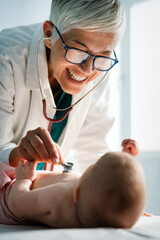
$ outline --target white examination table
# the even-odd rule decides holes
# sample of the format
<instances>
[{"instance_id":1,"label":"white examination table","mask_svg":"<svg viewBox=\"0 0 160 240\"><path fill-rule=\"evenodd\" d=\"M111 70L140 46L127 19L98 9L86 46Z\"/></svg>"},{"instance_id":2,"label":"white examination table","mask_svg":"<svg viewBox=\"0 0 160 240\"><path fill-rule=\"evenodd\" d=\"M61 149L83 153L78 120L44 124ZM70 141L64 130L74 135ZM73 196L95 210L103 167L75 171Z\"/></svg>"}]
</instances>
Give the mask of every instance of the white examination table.
<instances>
[{"instance_id":1,"label":"white examination table","mask_svg":"<svg viewBox=\"0 0 160 240\"><path fill-rule=\"evenodd\" d=\"M33 226L11 225L4 225L0 224L0 240L133 240L131 239L137 240L141 240L160 239L160 216L153 216L151 217L141 217L135 225L135 226L130 229L120 229L106 228L84 229L55 229L43 226Z\"/></svg>"}]
</instances>

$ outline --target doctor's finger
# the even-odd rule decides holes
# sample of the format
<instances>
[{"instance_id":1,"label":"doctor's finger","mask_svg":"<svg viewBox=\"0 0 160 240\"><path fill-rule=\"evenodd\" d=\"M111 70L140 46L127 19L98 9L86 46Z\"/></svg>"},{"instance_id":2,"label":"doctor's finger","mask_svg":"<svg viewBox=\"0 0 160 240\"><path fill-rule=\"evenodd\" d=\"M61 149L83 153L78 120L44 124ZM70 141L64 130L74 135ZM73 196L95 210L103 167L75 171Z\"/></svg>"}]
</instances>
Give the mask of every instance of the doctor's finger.
<instances>
[{"instance_id":1,"label":"doctor's finger","mask_svg":"<svg viewBox=\"0 0 160 240\"><path fill-rule=\"evenodd\" d=\"M18 148L19 154L20 152L21 157L27 160L33 160L32 154L30 155L28 150L29 146L30 145L31 145L30 143L30 139L26 136L23 138L22 139Z\"/></svg>"},{"instance_id":2,"label":"doctor's finger","mask_svg":"<svg viewBox=\"0 0 160 240\"><path fill-rule=\"evenodd\" d=\"M39 129L39 135L43 142L48 152L50 157L48 158L52 159L54 158L59 159L59 154L55 143L52 139L48 131L49 130L43 129Z\"/></svg>"},{"instance_id":3,"label":"doctor's finger","mask_svg":"<svg viewBox=\"0 0 160 240\"><path fill-rule=\"evenodd\" d=\"M58 160L62 157L61 156L59 149L58 150L57 145L53 140L52 143L52 147L50 149L50 158L54 164L58 164Z\"/></svg>"},{"instance_id":4,"label":"doctor's finger","mask_svg":"<svg viewBox=\"0 0 160 240\"><path fill-rule=\"evenodd\" d=\"M60 146L56 143L55 142L56 146L59 156L59 161L60 159L63 163L63 159L62 152Z\"/></svg>"},{"instance_id":5,"label":"doctor's finger","mask_svg":"<svg viewBox=\"0 0 160 240\"><path fill-rule=\"evenodd\" d=\"M32 146L30 142L25 146L25 148L27 152L33 160L40 159L41 159L41 157L39 153L37 151L37 149L36 149ZM41 152L41 149L38 151Z\"/></svg>"},{"instance_id":6,"label":"doctor's finger","mask_svg":"<svg viewBox=\"0 0 160 240\"><path fill-rule=\"evenodd\" d=\"M37 149L32 145L31 140L32 139L24 138L21 142L20 146L24 148L27 153L27 154L29 157L30 158L26 160L32 160L30 159L35 160L41 160L41 154L40 156L39 152L41 152L41 150L40 148L38 153L38 150L39 149Z\"/></svg>"},{"instance_id":7,"label":"doctor's finger","mask_svg":"<svg viewBox=\"0 0 160 240\"><path fill-rule=\"evenodd\" d=\"M34 161L33 157L29 155L25 148L23 146L19 146L18 149L20 157L23 159L31 161Z\"/></svg>"},{"instance_id":8,"label":"doctor's finger","mask_svg":"<svg viewBox=\"0 0 160 240\"><path fill-rule=\"evenodd\" d=\"M49 153L47 150L45 145L41 138L38 136L37 135L33 136L30 140L31 144L34 148L36 152L40 159L44 160L48 160L50 158Z\"/></svg>"}]
</instances>

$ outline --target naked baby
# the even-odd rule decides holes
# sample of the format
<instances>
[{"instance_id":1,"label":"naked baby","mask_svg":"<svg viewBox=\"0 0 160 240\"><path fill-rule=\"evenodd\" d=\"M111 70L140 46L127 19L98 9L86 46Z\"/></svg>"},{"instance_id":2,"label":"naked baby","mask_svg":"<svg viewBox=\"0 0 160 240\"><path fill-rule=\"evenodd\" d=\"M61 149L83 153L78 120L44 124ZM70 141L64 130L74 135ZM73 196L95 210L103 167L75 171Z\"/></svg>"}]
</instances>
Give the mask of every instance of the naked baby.
<instances>
[{"instance_id":1,"label":"naked baby","mask_svg":"<svg viewBox=\"0 0 160 240\"><path fill-rule=\"evenodd\" d=\"M144 174L142 168L135 157L138 153L137 143L129 138L122 142L123 152L110 152L101 157L98 161L87 169L82 176L70 173L58 173L43 171L36 171L36 164L33 162L26 162L20 161L19 166L15 169L2 163L0 166L1 175L0 184L0 197L1 201L0 212L0 224L43 224L57 228L103 227L113 227L130 228L137 220L143 211L146 197L145 180Z\"/></svg>"}]
</instances>

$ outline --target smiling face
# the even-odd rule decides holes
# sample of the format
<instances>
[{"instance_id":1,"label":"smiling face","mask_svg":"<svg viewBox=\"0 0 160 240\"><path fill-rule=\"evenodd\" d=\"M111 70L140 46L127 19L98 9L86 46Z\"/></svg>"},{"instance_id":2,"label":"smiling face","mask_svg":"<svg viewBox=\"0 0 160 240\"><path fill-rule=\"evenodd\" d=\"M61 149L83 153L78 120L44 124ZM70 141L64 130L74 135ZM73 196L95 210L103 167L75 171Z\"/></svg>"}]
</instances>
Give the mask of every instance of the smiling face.
<instances>
[{"instance_id":1,"label":"smiling face","mask_svg":"<svg viewBox=\"0 0 160 240\"><path fill-rule=\"evenodd\" d=\"M49 70L52 75L52 80L56 86L57 82L64 91L70 94L76 94L80 93L85 86L90 82L94 80L102 72L93 68L93 59L92 57L87 61L83 64L77 65L67 62L65 58L65 50L62 43L60 37L56 42L51 45L50 40L46 40L46 46L50 48ZM62 36L67 46L78 48L91 54L96 55L100 55L109 57L115 47L116 43L116 38L112 35L108 35L107 33L95 32L90 32L82 30L77 29L73 29L68 32L63 34ZM44 32L46 36L48 35L46 30L47 28L44 23ZM51 33L53 27L49 25Z\"/></svg>"}]
</instances>

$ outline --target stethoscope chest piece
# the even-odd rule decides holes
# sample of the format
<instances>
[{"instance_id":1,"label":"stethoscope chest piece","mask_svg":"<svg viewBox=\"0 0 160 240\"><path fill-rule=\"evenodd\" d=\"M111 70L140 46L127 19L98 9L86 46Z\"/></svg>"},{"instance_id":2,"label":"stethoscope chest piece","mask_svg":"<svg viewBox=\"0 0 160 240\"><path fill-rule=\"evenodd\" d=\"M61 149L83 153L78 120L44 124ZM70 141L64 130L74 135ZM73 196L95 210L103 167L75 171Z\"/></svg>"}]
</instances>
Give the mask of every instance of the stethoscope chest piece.
<instances>
[{"instance_id":1,"label":"stethoscope chest piece","mask_svg":"<svg viewBox=\"0 0 160 240\"><path fill-rule=\"evenodd\" d=\"M74 163L68 162L63 165L64 168L63 173L71 173L72 172L73 164Z\"/></svg>"}]
</instances>

